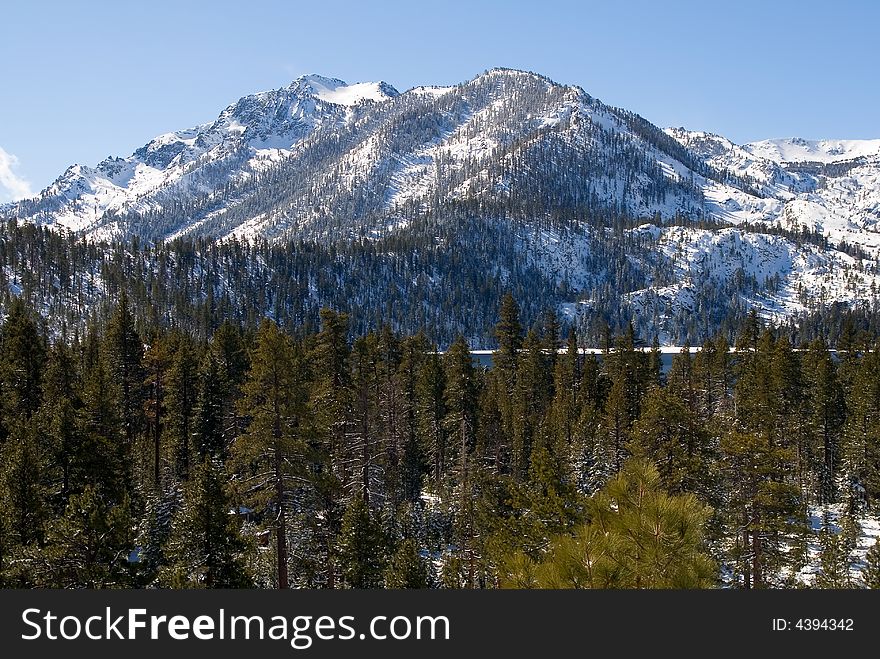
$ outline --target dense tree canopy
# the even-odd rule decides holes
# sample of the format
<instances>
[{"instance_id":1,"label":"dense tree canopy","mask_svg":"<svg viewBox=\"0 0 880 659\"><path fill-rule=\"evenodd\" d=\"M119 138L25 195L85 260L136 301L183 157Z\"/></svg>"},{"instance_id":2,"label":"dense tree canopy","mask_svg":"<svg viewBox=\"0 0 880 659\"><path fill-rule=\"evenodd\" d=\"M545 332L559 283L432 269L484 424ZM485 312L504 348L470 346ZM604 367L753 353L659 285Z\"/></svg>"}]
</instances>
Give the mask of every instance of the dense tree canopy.
<instances>
[{"instance_id":1,"label":"dense tree canopy","mask_svg":"<svg viewBox=\"0 0 880 659\"><path fill-rule=\"evenodd\" d=\"M558 320L548 311L529 329L514 298L504 297L495 329L499 347L490 365L475 360L462 336L443 353L423 335L398 335L388 326L363 334L353 331L349 315L325 308L317 326L284 327L270 318L222 325L209 334L141 322L142 310L124 294L104 320L91 319L84 334L52 336L25 302L15 300L0 329L0 580L4 586L113 587L574 587L691 588L721 585L756 588L793 586L814 549L815 586L877 585L877 549L868 552L862 577L851 575L860 518L875 511L880 493L880 361L864 337L835 353L822 341L793 345L788 334L747 317L738 331L734 350L720 334L693 355L686 347L662 373L659 351L643 349L634 326L608 338L602 355L583 354L573 327L562 341ZM808 512L837 510L839 519L811 529Z\"/></svg>"}]
</instances>

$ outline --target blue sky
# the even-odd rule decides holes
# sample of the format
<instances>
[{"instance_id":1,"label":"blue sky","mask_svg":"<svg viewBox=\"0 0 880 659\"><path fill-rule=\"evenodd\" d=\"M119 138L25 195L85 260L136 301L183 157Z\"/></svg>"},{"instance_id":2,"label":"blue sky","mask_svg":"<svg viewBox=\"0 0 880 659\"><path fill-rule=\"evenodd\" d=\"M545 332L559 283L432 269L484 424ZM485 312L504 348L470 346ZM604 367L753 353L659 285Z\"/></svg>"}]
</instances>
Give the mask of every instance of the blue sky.
<instances>
[{"instance_id":1,"label":"blue sky","mask_svg":"<svg viewBox=\"0 0 880 659\"><path fill-rule=\"evenodd\" d=\"M210 1L85 2L30 0L0 5L0 202L41 190L74 161L92 165L109 155L127 155L156 135L212 120L227 104L248 93L283 86L301 74L319 73L353 82L384 79L402 91L417 84L456 84L496 65L533 70L564 83L577 84L605 102L632 110L661 126L675 125L721 133L739 143L772 137L880 138L880 56L876 47L880 4L871 0L826 2L781 0L710 2L585 1L379 2L249 0L245 2Z\"/></svg>"}]
</instances>

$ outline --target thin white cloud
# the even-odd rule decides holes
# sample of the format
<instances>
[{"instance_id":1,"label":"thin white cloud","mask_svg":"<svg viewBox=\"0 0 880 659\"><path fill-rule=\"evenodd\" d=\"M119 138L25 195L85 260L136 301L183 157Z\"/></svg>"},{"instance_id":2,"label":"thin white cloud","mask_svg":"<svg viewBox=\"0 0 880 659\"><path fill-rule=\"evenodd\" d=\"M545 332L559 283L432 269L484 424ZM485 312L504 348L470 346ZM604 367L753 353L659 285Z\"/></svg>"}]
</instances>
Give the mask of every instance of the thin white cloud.
<instances>
[{"instance_id":1,"label":"thin white cloud","mask_svg":"<svg viewBox=\"0 0 880 659\"><path fill-rule=\"evenodd\" d=\"M34 194L31 189L30 184L27 180L17 175L13 170L18 164L18 159L14 154L10 154L0 147L0 203L8 202L30 197Z\"/></svg>"}]
</instances>

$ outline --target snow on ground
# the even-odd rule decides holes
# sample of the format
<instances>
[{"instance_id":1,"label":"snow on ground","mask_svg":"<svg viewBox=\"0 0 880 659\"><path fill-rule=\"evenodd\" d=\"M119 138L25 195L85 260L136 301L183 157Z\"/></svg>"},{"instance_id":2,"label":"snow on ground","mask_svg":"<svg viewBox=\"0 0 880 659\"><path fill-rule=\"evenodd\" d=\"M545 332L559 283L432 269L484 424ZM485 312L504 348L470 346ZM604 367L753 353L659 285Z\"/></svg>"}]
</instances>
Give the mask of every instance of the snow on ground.
<instances>
[{"instance_id":1,"label":"snow on ground","mask_svg":"<svg viewBox=\"0 0 880 659\"><path fill-rule=\"evenodd\" d=\"M824 249L810 243L797 244L782 236L743 231L735 227L716 230L705 230L679 226L660 226L645 224L631 231L654 241L659 263L634 263L649 279L645 288L625 294L624 301L640 315L671 319L685 312L695 311L699 291L707 285L720 289L736 283L744 303L757 309L762 318L776 322L823 302L842 301L855 305L871 303L880 295L880 271L872 260L864 261L836 249ZM609 274L590 262L591 243L599 238L589 231L544 230L522 231L516 248L524 259L560 285L565 282L572 290L586 292L601 284ZM557 311L570 321L591 311L589 299L561 305ZM660 263L669 275L665 281L651 281L650 277ZM676 336L660 335L664 341L674 341Z\"/></svg>"},{"instance_id":2,"label":"snow on ground","mask_svg":"<svg viewBox=\"0 0 880 659\"><path fill-rule=\"evenodd\" d=\"M530 261L558 284L565 282L571 287L577 290L586 288L604 273L591 272L584 262L590 251L590 243L592 239L589 233L570 233L562 234L557 231L547 230L524 232L516 249L524 258Z\"/></svg>"},{"instance_id":3,"label":"snow on ground","mask_svg":"<svg viewBox=\"0 0 880 659\"><path fill-rule=\"evenodd\" d=\"M364 100L381 102L388 99L389 95L384 92L380 83L371 82L359 83L349 85L343 84L333 84L341 81L329 81L315 77L309 77L310 82L316 90L316 97L321 100L339 105L354 105Z\"/></svg>"},{"instance_id":4,"label":"snow on ground","mask_svg":"<svg viewBox=\"0 0 880 659\"><path fill-rule=\"evenodd\" d=\"M778 275L779 282L774 292L766 291L761 301L755 300L756 306L763 307L769 316L778 318L804 310L807 302L838 300L856 303L872 300L880 288L880 276L871 270L860 268L858 260L848 254L833 250L823 250L812 244L797 245L782 236L743 232L734 228L710 231L679 227L663 228L657 245L675 267L677 283L664 293L673 296L676 290L687 291L693 286L711 281L720 285L734 277L751 276L761 288ZM687 305L689 294L679 304ZM654 291L658 295L663 289Z\"/></svg>"},{"instance_id":5,"label":"snow on ground","mask_svg":"<svg viewBox=\"0 0 880 659\"><path fill-rule=\"evenodd\" d=\"M744 149L757 156L777 162L802 162L806 161L827 163L880 155L880 139L864 140L829 139L823 140L810 140L794 137L795 138L772 139L755 142L744 145Z\"/></svg>"},{"instance_id":6,"label":"snow on ground","mask_svg":"<svg viewBox=\"0 0 880 659\"><path fill-rule=\"evenodd\" d=\"M797 138L771 140L738 146L723 137L703 132L672 128L664 131L688 148L719 172L729 172L750 183L752 190L712 181L700 181L709 215L736 225L743 222L777 224L798 231L803 226L823 233L835 245L843 241L866 248L875 255L880 254L880 140L804 140ZM805 166L801 163L843 163L848 162L834 170Z\"/></svg>"},{"instance_id":7,"label":"snow on ground","mask_svg":"<svg viewBox=\"0 0 880 659\"><path fill-rule=\"evenodd\" d=\"M829 526L832 531L838 533L842 531L840 527L843 504L833 504L815 508L810 511L810 523L815 536L808 544L808 555L807 564L796 575L797 580L806 585L812 585L816 577L821 571L820 555L821 549L819 535L826 517L830 522ZM859 520L859 533L855 548L851 552L850 574L855 584L859 583L862 571L865 565L864 560L867 553L880 538L880 518L869 515Z\"/></svg>"}]
</instances>

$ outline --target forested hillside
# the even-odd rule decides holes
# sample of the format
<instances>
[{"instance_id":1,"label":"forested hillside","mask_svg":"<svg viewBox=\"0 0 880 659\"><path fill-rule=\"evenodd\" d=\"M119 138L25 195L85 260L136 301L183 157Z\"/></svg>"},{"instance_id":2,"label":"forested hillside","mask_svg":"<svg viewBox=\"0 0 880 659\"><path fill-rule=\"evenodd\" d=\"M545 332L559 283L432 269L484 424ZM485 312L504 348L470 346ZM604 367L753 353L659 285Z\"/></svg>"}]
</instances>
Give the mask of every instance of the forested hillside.
<instances>
[{"instance_id":1,"label":"forested hillside","mask_svg":"<svg viewBox=\"0 0 880 659\"><path fill-rule=\"evenodd\" d=\"M752 308L760 308L762 317L776 319L794 344L824 336L835 345L845 327L875 333L880 331L874 261L829 248L823 236L810 232L751 233L747 228L713 231L714 224L658 227L620 218L595 217L588 228L560 219L533 226L511 220L492 222L461 209L444 224L426 224L423 231L331 245L304 241L281 243L179 239L166 243L144 243L138 240L97 242L10 220L0 224L0 320L14 299L21 296L38 312L52 337L82 337L89 323L104 323L123 290L129 296L139 329L147 333L155 326L177 328L205 341L225 320L254 326L266 315L285 328L318 329L320 308L329 307L349 313L352 336L379 330L385 323L404 335L422 331L444 350L462 333L473 349L495 347L493 330L502 293L509 290L520 302L524 326L532 326L548 308L559 315L562 326L575 328L582 346L600 347L631 324L647 346L655 337L665 345L699 344L720 333L731 342ZM789 271L780 275L780 263Z\"/></svg>"},{"instance_id":2,"label":"forested hillside","mask_svg":"<svg viewBox=\"0 0 880 659\"><path fill-rule=\"evenodd\" d=\"M857 331L851 316L842 323L835 353L822 340L793 344L787 332L762 326L752 313L735 328L733 345L718 334L693 355L686 348L662 374L658 352L636 349L640 339L631 327L609 338L603 355L582 355L574 328L564 335L553 312L524 325L516 299L508 294L493 311L496 351L491 369L476 366L461 337L442 355L424 334L399 334L383 324L376 332L353 331L347 314L324 308L314 324L249 316L215 324L211 313L194 325L169 322L123 293L79 329L51 334L42 318L20 298L11 299L0 332L0 577L4 587L317 587L321 588L670 587L839 587L880 585L880 545L864 548L880 491L880 354L876 333ZM815 528L810 516L833 511Z\"/></svg>"}]
</instances>

